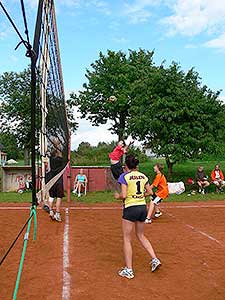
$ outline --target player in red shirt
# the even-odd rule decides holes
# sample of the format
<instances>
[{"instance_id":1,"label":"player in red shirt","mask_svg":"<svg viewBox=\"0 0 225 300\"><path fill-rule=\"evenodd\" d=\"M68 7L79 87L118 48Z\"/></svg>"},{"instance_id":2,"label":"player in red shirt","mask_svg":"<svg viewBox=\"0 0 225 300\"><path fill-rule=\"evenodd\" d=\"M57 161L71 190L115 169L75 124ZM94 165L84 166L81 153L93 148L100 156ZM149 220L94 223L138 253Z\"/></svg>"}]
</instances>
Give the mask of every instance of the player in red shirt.
<instances>
[{"instance_id":1,"label":"player in red shirt","mask_svg":"<svg viewBox=\"0 0 225 300\"><path fill-rule=\"evenodd\" d=\"M119 141L119 142L112 152L109 155L111 166L111 171L115 180L118 180L120 176L124 171L121 163L121 159L124 154L128 152L127 151L129 147L133 142L130 142L129 145L126 145L124 141Z\"/></svg>"}]
</instances>

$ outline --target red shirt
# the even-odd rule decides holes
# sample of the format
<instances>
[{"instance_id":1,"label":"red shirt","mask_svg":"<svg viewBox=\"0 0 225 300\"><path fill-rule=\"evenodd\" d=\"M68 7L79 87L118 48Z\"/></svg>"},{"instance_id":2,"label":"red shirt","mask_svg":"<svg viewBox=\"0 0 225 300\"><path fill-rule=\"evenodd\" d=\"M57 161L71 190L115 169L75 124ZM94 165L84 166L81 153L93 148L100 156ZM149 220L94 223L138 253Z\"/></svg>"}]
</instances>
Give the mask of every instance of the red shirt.
<instances>
[{"instance_id":1,"label":"red shirt","mask_svg":"<svg viewBox=\"0 0 225 300\"><path fill-rule=\"evenodd\" d=\"M125 151L122 147L123 146L118 146L109 154L109 158L112 160L119 161L122 156L124 155Z\"/></svg>"}]
</instances>

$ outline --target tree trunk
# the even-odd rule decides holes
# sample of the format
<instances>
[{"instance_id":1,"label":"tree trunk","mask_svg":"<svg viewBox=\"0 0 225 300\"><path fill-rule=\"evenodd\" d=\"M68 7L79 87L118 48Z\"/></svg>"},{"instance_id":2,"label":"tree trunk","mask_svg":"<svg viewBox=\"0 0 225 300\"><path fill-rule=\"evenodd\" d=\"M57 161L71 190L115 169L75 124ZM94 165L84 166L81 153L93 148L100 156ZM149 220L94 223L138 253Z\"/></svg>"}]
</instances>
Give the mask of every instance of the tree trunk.
<instances>
[{"instance_id":1,"label":"tree trunk","mask_svg":"<svg viewBox=\"0 0 225 300\"><path fill-rule=\"evenodd\" d=\"M125 136L126 119L126 115L125 113L121 113L119 118L120 122L119 120L118 136L119 141L124 140Z\"/></svg>"},{"instance_id":2,"label":"tree trunk","mask_svg":"<svg viewBox=\"0 0 225 300\"><path fill-rule=\"evenodd\" d=\"M29 165L30 164L29 153L29 148L26 148L25 146L24 151L24 165Z\"/></svg>"},{"instance_id":3,"label":"tree trunk","mask_svg":"<svg viewBox=\"0 0 225 300\"><path fill-rule=\"evenodd\" d=\"M170 157L166 157L166 162L168 169L168 175L171 179L173 172L173 168L174 162L171 162L169 158Z\"/></svg>"}]
</instances>

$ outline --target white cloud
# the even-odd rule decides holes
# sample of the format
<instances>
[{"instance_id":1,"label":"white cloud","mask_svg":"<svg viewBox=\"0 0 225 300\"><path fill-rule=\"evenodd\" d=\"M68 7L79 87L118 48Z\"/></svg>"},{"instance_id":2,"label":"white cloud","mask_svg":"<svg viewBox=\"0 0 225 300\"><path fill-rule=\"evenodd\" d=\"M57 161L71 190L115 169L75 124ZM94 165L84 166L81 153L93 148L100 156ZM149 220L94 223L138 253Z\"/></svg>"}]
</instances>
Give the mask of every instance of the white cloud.
<instances>
[{"instance_id":1,"label":"white cloud","mask_svg":"<svg viewBox=\"0 0 225 300\"><path fill-rule=\"evenodd\" d=\"M197 45L193 44L186 44L185 47L187 49L193 49L197 48Z\"/></svg>"},{"instance_id":2,"label":"white cloud","mask_svg":"<svg viewBox=\"0 0 225 300\"><path fill-rule=\"evenodd\" d=\"M161 1L162 0L134 0L132 4L130 4L126 3L125 6L124 15L128 17L131 23L135 24L140 23L147 22L149 19L151 15L149 8L155 5L159 5Z\"/></svg>"},{"instance_id":3,"label":"white cloud","mask_svg":"<svg viewBox=\"0 0 225 300\"><path fill-rule=\"evenodd\" d=\"M110 127L110 123L108 123L104 125L96 126L92 126L90 121L89 121L85 119L81 119L81 115L75 107L74 112L74 114L79 125L77 126L79 126L75 134L72 135L71 142L71 148L73 149L77 149L77 148L81 142L88 142L92 145L95 146L100 142L110 142L113 140L117 140L117 136L110 133L111 132L107 129ZM65 92L65 96L67 100L70 96L71 92L78 94L79 92L82 88L81 89L70 91L72 90L66 90Z\"/></svg>"},{"instance_id":4,"label":"white cloud","mask_svg":"<svg viewBox=\"0 0 225 300\"><path fill-rule=\"evenodd\" d=\"M91 3L91 5L97 8L96 9L96 10L106 15L110 15L111 13L111 11L107 3L107 2L100 0L93 0L89 2Z\"/></svg>"},{"instance_id":5,"label":"white cloud","mask_svg":"<svg viewBox=\"0 0 225 300\"><path fill-rule=\"evenodd\" d=\"M181 34L187 36L193 36L201 33L206 32L210 34L220 31L221 27L225 26L225 1L221 0L172 0L167 3L174 13L161 21L169 27L169 35Z\"/></svg>"},{"instance_id":6,"label":"white cloud","mask_svg":"<svg viewBox=\"0 0 225 300\"><path fill-rule=\"evenodd\" d=\"M72 135L72 149L76 149L81 142L88 142L92 145L95 146L100 142L110 142L113 140L117 140L117 136L116 135L112 135L108 129L110 126L106 124L107 125L101 125L97 127L92 126L90 122L86 120L82 119L80 120L79 121L79 127L75 134Z\"/></svg>"},{"instance_id":7,"label":"white cloud","mask_svg":"<svg viewBox=\"0 0 225 300\"><path fill-rule=\"evenodd\" d=\"M208 48L213 48L218 49L224 51L225 51L225 32L216 38L210 40L203 45Z\"/></svg>"},{"instance_id":8,"label":"white cloud","mask_svg":"<svg viewBox=\"0 0 225 300\"><path fill-rule=\"evenodd\" d=\"M124 37L115 37L114 36L113 41L119 44L124 44L128 42L128 40Z\"/></svg>"},{"instance_id":9,"label":"white cloud","mask_svg":"<svg viewBox=\"0 0 225 300\"><path fill-rule=\"evenodd\" d=\"M219 99L223 102L225 103L225 94L224 96L222 95L218 97L220 98Z\"/></svg>"},{"instance_id":10,"label":"white cloud","mask_svg":"<svg viewBox=\"0 0 225 300\"><path fill-rule=\"evenodd\" d=\"M74 8L72 7L79 9L91 7L92 10L93 8L98 12L105 15L110 15L111 13L111 11L107 2L103 0L91 0L87 1L83 0L58 0L59 6L62 7L67 7ZM36 0L32 0L34 1Z\"/></svg>"},{"instance_id":11,"label":"white cloud","mask_svg":"<svg viewBox=\"0 0 225 300\"><path fill-rule=\"evenodd\" d=\"M0 34L0 40L6 39L4 38L7 37L7 32L5 31L1 31Z\"/></svg>"}]
</instances>

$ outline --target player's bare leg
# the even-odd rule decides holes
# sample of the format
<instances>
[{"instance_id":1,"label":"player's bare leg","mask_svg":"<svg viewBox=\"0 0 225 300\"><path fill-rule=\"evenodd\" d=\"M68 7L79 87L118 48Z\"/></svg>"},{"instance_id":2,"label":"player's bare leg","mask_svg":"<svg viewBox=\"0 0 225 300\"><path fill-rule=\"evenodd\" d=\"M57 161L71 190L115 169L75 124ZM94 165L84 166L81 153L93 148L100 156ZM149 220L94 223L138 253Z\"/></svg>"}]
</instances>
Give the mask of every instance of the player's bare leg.
<instances>
[{"instance_id":1,"label":"player's bare leg","mask_svg":"<svg viewBox=\"0 0 225 300\"><path fill-rule=\"evenodd\" d=\"M135 226L136 235L138 239L144 248L145 248L149 255L151 259L151 268L152 272L153 272L162 265L159 259L157 258L153 248L149 240L145 237L144 232L144 223L142 222L137 222L136 221Z\"/></svg>"},{"instance_id":2,"label":"player's bare leg","mask_svg":"<svg viewBox=\"0 0 225 300\"><path fill-rule=\"evenodd\" d=\"M147 216L145 223L150 224L151 222L151 218L155 210L155 205L153 201L150 201L149 208Z\"/></svg>"},{"instance_id":3,"label":"player's bare leg","mask_svg":"<svg viewBox=\"0 0 225 300\"><path fill-rule=\"evenodd\" d=\"M129 279L135 278L134 277L134 273L132 269L132 255L131 236L134 225L134 223L124 219L122 220L123 236L123 240L124 246L123 244L124 251L124 255L126 266L119 271L118 273L121 277L125 277Z\"/></svg>"},{"instance_id":4,"label":"player's bare leg","mask_svg":"<svg viewBox=\"0 0 225 300\"><path fill-rule=\"evenodd\" d=\"M156 218L160 218L158 217L162 216L162 213L158 204L157 207L155 204L155 208L154 217Z\"/></svg>"},{"instance_id":5,"label":"player's bare leg","mask_svg":"<svg viewBox=\"0 0 225 300\"><path fill-rule=\"evenodd\" d=\"M54 215L53 206L54 198L50 197L49 197L48 201L49 211L49 215L51 219L54 219Z\"/></svg>"},{"instance_id":6,"label":"player's bare leg","mask_svg":"<svg viewBox=\"0 0 225 300\"><path fill-rule=\"evenodd\" d=\"M78 186L78 197L82 196L81 195L81 183L79 181Z\"/></svg>"},{"instance_id":7,"label":"player's bare leg","mask_svg":"<svg viewBox=\"0 0 225 300\"><path fill-rule=\"evenodd\" d=\"M126 266L127 267L130 269L132 269L132 250L131 239L132 231L134 226L133 222L127 221L129 220L122 220L123 236L123 243L124 255Z\"/></svg>"},{"instance_id":8,"label":"player's bare leg","mask_svg":"<svg viewBox=\"0 0 225 300\"><path fill-rule=\"evenodd\" d=\"M135 226L136 235L138 239L142 245L146 250L149 254L151 258L151 259L156 258L156 255L152 246L149 240L145 237L144 232L144 223L142 222L137 222L136 221Z\"/></svg>"},{"instance_id":9,"label":"player's bare leg","mask_svg":"<svg viewBox=\"0 0 225 300\"><path fill-rule=\"evenodd\" d=\"M63 221L61 219L60 209L61 205L62 198L61 200L61 198L57 198L56 201L56 212L54 216L55 220L59 222Z\"/></svg>"}]
</instances>

